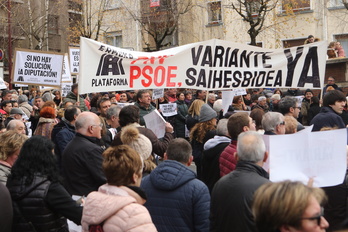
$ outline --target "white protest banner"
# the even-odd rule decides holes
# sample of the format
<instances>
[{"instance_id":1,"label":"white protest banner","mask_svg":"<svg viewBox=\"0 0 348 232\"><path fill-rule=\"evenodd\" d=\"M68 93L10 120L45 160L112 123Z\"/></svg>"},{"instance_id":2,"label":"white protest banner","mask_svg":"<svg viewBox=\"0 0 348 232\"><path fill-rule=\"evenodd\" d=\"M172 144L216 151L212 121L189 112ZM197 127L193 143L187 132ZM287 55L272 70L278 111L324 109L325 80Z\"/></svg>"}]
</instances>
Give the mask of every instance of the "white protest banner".
<instances>
[{"instance_id":1,"label":"white protest banner","mask_svg":"<svg viewBox=\"0 0 348 232\"><path fill-rule=\"evenodd\" d=\"M165 128L166 122L157 110L155 110L150 113L144 116L144 120L147 128L151 129L158 138L163 138L165 133Z\"/></svg>"},{"instance_id":2,"label":"white protest banner","mask_svg":"<svg viewBox=\"0 0 348 232\"><path fill-rule=\"evenodd\" d=\"M15 57L14 66L12 74L12 83L34 85L56 86L60 86L61 82L62 73L63 61L64 54L58 53L37 51L35 50L20 49L16 49L15 53Z\"/></svg>"},{"instance_id":3,"label":"white protest banner","mask_svg":"<svg viewBox=\"0 0 348 232\"><path fill-rule=\"evenodd\" d=\"M152 100L154 100L160 98L164 96L164 89L153 89L152 96Z\"/></svg>"},{"instance_id":4,"label":"white protest banner","mask_svg":"<svg viewBox=\"0 0 348 232\"><path fill-rule=\"evenodd\" d=\"M159 105L161 112L164 115L162 116L168 117L172 116L177 115L177 104L175 103L170 103L168 104L161 104Z\"/></svg>"},{"instance_id":5,"label":"white protest banner","mask_svg":"<svg viewBox=\"0 0 348 232\"><path fill-rule=\"evenodd\" d=\"M270 168L270 181L277 181L288 180L297 181L301 181L306 184L311 177L314 178L314 186L321 187L332 186L337 185L342 183L345 176L347 165L347 129L335 130L305 133L298 133L287 135L283 135L269 136L269 140L270 158L269 162Z\"/></svg>"},{"instance_id":6,"label":"white protest banner","mask_svg":"<svg viewBox=\"0 0 348 232\"><path fill-rule=\"evenodd\" d=\"M55 89L54 88L47 86L39 86L40 91L43 92L51 90Z\"/></svg>"},{"instance_id":7,"label":"white protest banner","mask_svg":"<svg viewBox=\"0 0 348 232\"><path fill-rule=\"evenodd\" d=\"M7 87L4 80L2 79L4 78L0 78L0 89L7 89Z\"/></svg>"},{"instance_id":8,"label":"white protest banner","mask_svg":"<svg viewBox=\"0 0 348 232\"><path fill-rule=\"evenodd\" d=\"M284 49L267 49L215 39L207 41L185 45L165 50L149 53L132 51L115 47L85 38L81 38L80 49L80 70L79 93L99 92L108 91L136 89L177 88L183 88L213 90L229 90L233 88L304 88L319 89L323 88L326 63L327 42L323 41Z\"/></svg>"},{"instance_id":9,"label":"white protest banner","mask_svg":"<svg viewBox=\"0 0 348 232\"><path fill-rule=\"evenodd\" d=\"M222 103L223 115L227 113L228 111L229 106L232 105L233 98L234 96L234 92L232 91L222 91Z\"/></svg>"},{"instance_id":10,"label":"white protest banner","mask_svg":"<svg viewBox=\"0 0 348 232\"><path fill-rule=\"evenodd\" d=\"M67 53L64 55L63 64L63 69L62 78L62 82L72 82L71 74L69 64L68 60L69 61Z\"/></svg>"},{"instance_id":11,"label":"white protest banner","mask_svg":"<svg viewBox=\"0 0 348 232\"><path fill-rule=\"evenodd\" d=\"M71 86L74 84L71 82L62 82L61 89L61 95L62 97L66 97L69 92L71 91Z\"/></svg>"},{"instance_id":12,"label":"white protest banner","mask_svg":"<svg viewBox=\"0 0 348 232\"><path fill-rule=\"evenodd\" d=\"M28 87L28 85L22 84L15 84L15 87Z\"/></svg>"},{"instance_id":13,"label":"white protest banner","mask_svg":"<svg viewBox=\"0 0 348 232\"><path fill-rule=\"evenodd\" d=\"M74 74L79 74L79 70L80 54L80 49L75 47L69 47L69 51L70 63L71 73Z\"/></svg>"}]
</instances>

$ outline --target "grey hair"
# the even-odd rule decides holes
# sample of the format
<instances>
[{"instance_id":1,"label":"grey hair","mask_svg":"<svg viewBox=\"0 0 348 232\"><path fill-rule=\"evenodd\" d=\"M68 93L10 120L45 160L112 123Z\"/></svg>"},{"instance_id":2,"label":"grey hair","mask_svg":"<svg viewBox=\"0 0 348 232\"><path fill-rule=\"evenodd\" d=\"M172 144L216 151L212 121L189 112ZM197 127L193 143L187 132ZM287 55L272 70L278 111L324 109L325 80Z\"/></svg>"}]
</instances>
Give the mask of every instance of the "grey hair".
<instances>
[{"instance_id":1,"label":"grey hair","mask_svg":"<svg viewBox=\"0 0 348 232\"><path fill-rule=\"evenodd\" d=\"M265 96L260 96L258 99L259 102L267 99Z\"/></svg>"},{"instance_id":2,"label":"grey hair","mask_svg":"<svg viewBox=\"0 0 348 232\"><path fill-rule=\"evenodd\" d=\"M113 117L111 116L119 117L119 114L122 108L119 106L112 106L107 110L106 115L106 119L110 120Z\"/></svg>"},{"instance_id":3,"label":"grey hair","mask_svg":"<svg viewBox=\"0 0 348 232\"><path fill-rule=\"evenodd\" d=\"M23 95L19 95L18 100L18 104L20 104L24 102L28 102L28 97L26 95L22 94Z\"/></svg>"},{"instance_id":4,"label":"grey hair","mask_svg":"<svg viewBox=\"0 0 348 232\"><path fill-rule=\"evenodd\" d=\"M228 119L220 119L218 123L216 131L217 135L222 136L227 136L228 134L228 126L227 128Z\"/></svg>"},{"instance_id":5,"label":"grey hair","mask_svg":"<svg viewBox=\"0 0 348 232\"><path fill-rule=\"evenodd\" d=\"M240 160L245 161L256 163L263 160L266 150L266 148L262 135L255 131L249 131L241 133L238 137L237 150L237 152L238 156Z\"/></svg>"},{"instance_id":6,"label":"grey hair","mask_svg":"<svg viewBox=\"0 0 348 232\"><path fill-rule=\"evenodd\" d=\"M297 99L293 97L288 96L283 98L282 98L280 102L279 103L279 108L281 113L284 114L288 114L286 113L290 112L290 108L292 107L296 107L297 105Z\"/></svg>"},{"instance_id":7,"label":"grey hair","mask_svg":"<svg viewBox=\"0 0 348 232\"><path fill-rule=\"evenodd\" d=\"M189 160L192 154L192 147L188 141L182 138L178 138L171 140L166 151L167 156L169 160L173 160L177 161L181 163L187 163Z\"/></svg>"},{"instance_id":8,"label":"grey hair","mask_svg":"<svg viewBox=\"0 0 348 232\"><path fill-rule=\"evenodd\" d=\"M208 95L208 99L216 98L215 94L213 93L209 93Z\"/></svg>"},{"instance_id":9,"label":"grey hair","mask_svg":"<svg viewBox=\"0 0 348 232\"><path fill-rule=\"evenodd\" d=\"M284 121L284 117L281 113L275 112L267 112L267 113L263 115L262 122L262 126L265 131L275 131L277 125L278 125Z\"/></svg>"},{"instance_id":10,"label":"grey hair","mask_svg":"<svg viewBox=\"0 0 348 232\"><path fill-rule=\"evenodd\" d=\"M17 122L19 122L23 123L24 126L24 123L20 120L14 119L10 121L7 125L6 130L15 130L17 125Z\"/></svg>"}]
</instances>

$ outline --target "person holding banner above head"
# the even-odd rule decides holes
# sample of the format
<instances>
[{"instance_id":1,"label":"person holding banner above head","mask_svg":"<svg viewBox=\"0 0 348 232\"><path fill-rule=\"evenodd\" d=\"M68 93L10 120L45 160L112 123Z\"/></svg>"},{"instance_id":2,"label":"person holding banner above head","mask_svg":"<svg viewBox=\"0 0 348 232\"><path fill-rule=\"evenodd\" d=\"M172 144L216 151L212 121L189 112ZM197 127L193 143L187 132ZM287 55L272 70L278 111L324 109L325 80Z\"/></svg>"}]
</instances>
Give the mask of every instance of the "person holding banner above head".
<instances>
[{"instance_id":1,"label":"person holding banner above head","mask_svg":"<svg viewBox=\"0 0 348 232\"><path fill-rule=\"evenodd\" d=\"M80 96L78 100L78 83L76 83L72 85L71 90L67 95L64 100L63 103L66 101L70 100L79 107L82 112L84 111L88 111L88 109L84 101L84 98Z\"/></svg>"},{"instance_id":2,"label":"person holding banner above head","mask_svg":"<svg viewBox=\"0 0 348 232\"><path fill-rule=\"evenodd\" d=\"M140 125L145 126L145 122L143 117L147 114L150 113L156 109L152 104L151 106L151 95L149 91L147 90L139 90L137 94L137 101L134 105L138 107L140 111Z\"/></svg>"}]
</instances>

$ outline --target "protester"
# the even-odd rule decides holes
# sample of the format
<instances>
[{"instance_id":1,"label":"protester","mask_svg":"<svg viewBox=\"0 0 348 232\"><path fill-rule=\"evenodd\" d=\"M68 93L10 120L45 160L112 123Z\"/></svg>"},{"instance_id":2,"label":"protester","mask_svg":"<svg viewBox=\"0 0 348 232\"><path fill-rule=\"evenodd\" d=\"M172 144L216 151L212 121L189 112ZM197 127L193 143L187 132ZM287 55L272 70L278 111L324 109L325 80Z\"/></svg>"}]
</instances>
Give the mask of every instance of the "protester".
<instances>
[{"instance_id":1,"label":"protester","mask_svg":"<svg viewBox=\"0 0 348 232\"><path fill-rule=\"evenodd\" d=\"M41 135L51 139L51 135L53 128L58 122L58 121L56 118L57 114L57 110L55 108L48 106L44 107L40 110L40 116L38 124L35 131L34 131L33 135Z\"/></svg>"},{"instance_id":2,"label":"protester","mask_svg":"<svg viewBox=\"0 0 348 232\"><path fill-rule=\"evenodd\" d=\"M23 144L26 140L27 138L25 135L14 132L16 131L11 130L0 134L0 142L1 140L0 147L0 182L6 185L8 175L10 174L12 166L13 166L18 157L21 148Z\"/></svg>"},{"instance_id":3,"label":"protester","mask_svg":"<svg viewBox=\"0 0 348 232\"><path fill-rule=\"evenodd\" d=\"M104 150L100 145L101 133L102 126L99 117L95 114L91 112L82 112L77 118L75 124L76 134L72 141L68 144L63 153L62 158L63 177L65 178L65 186L68 192L73 195L86 196L91 192L98 190L99 186L105 184L106 180L102 168L103 159L101 155Z\"/></svg>"},{"instance_id":4,"label":"protester","mask_svg":"<svg viewBox=\"0 0 348 232\"><path fill-rule=\"evenodd\" d=\"M147 90L139 90L137 94L137 101L134 105L138 107L140 111L139 110L140 116L140 120L139 124L142 126L145 126L145 122L143 117L148 114L155 110L155 107L151 105L151 95L149 91Z\"/></svg>"},{"instance_id":5,"label":"protester","mask_svg":"<svg viewBox=\"0 0 348 232\"><path fill-rule=\"evenodd\" d=\"M8 190L5 185L1 184L0 185L0 208L1 206L0 215L0 219L1 231L4 232L12 232L12 228L13 212L12 202L10 194Z\"/></svg>"},{"instance_id":6,"label":"protester","mask_svg":"<svg viewBox=\"0 0 348 232\"><path fill-rule=\"evenodd\" d=\"M177 114L175 117L174 131L177 138L184 138L189 136L186 136L186 118L188 114L188 108L184 101L185 99L184 93L180 92L178 92L176 98L177 96L177 101L174 102L177 104Z\"/></svg>"},{"instance_id":7,"label":"protester","mask_svg":"<svg viewBox=\"0 0 348 232\"><path fill-rule=\"evenodd\" d=\"M297 128L298 122L293 116L286 115L288 116L284 116L285 128L285 134L292 134L297 132Z\"/></svg>"},{"instance_id":8,"label":"protester","mask_svg":"<svg viewBox=\"0 0 348 232\"><path fill-rule=\"evenodd\" d=\"M126 126L133 126L137 128L141 134L145 135L152 143L152 154L156 154L159 156L163 157L164 154L170 141L174 138L173 133L173 128L170 123L166 123L164 137L159 140L153 131L147 128L143 127L139 124L140 119L139 108L135 106L131 105L130 106L126 106L121 109L119 116L119 123L122 128ZM115 146L123 144L120 138L121 134L119 132L115 137L114 141L112 142L112 146Z\"/></svg>"},{"instance_id":9,"label":"protester","mask_svg":"<svg viewBox=\"0 0 348 232\"><path fill-rule=\"evenodd\" d=\"M249 117L248 113L244 112L237 112L229 117L228 121L227 126L228 133L231 139L231 143L223 150L219 158L220 178L228 174L236 168L237 161L234 154L237 150L237 140L239 135L243 132L250 131L248 130L254 131L256 130L255 125L251 117Z\"/></svg>"},{"instance_id":10,"label":"protester","mask_svg":"<svg viewBox=\"0 0 348 232\"><path fill-rule=\"evenodd\" d=\"M159 232L171 232L179 231L183 232L200 231L209 231L209 218L210 196L207 186L202 182L196 179L195 173L187 167L191 166L192 158L192 149L189 143L184 138L178 138L171 141L165 154L164 160L157 168L153 170L149 176L144 177L141 186L146 192L148 199L144 206L149 210L153 221Z\"/></svg>"},{"instance_id":11,"label":"protester","mask_svg":"<svg viewBox=\"0 0 348 232\"><path fill-rule=\"evenodd\" d=\"M229 232L231 231L236 232L257 231L253 219L251 209L252 198L255 191L262 185L268 182L268 174L262 167L268 156L265 144L261 135L254 131L248 131L240 134L238 137L237 151L236 158L238 162L235 170L223 177L215 184L211 198L211 212L210 219L211 223L210 232Z\"/></svg>"},{"instance_id":12,"label":"protester","mask_svg":"<svg viewBox=\"0 0 348 232\"><path fill-rule=\"evenodd\" d=\"M84 98L80 95L78 93L78 83L76 83L71 86L71 90L66 96L64 99L63 103L65 103L67 101L71 101L79 107L82 112L84 111L88 111L88 109L85 103ZM78 98L79 95L79 100Z\"/></svg>"},{"instance_id":13,"label":"protester","mask_svg":"<svg viewBox=\"0 0 348 232\"><path fill-rule=\"evenodd\" d=\"M203 106L204 102L204 101L197 99L192 102L188 110L188 114L186 120L187 129L190 131L195 125L195 124L199 122L199 118L201 107Z\"/></svg>"},{"instance_id":14,"label":"protester","mask_svg":"<svg viewBox=\"0 0 348 232\"><path fill-rule=\"evenodd\" d=\"M231 139L229 138L228 131L228 119L220 119L217 125L216 134L213 138L209 139L204 145L204 149L202 157L202 181L206 184L209 189L209 192L211 192L215 184L220 178L220 174L219 159L221 154L227 146L231 143Z\"/></svg>"},{"instance_id":15,"label":"protester","mask_svg":"<svg viewBox=\"0 0 348 232\"><path fill-rule=\"evenodd\" d=\"M107 180L107 184L102 185L97 192L91 192L88 196L84 205L82 220L82 230L85 232L90 231L89 228L92 225L97 225L101 224L103 231L144 231L148 232L157 231L151 220L149 213L143 205L146 200L144 192L139 188L142 176L142 162L140 157L135 150L126 145L115 146L108 148L103 154L104 158L103 165L103 170Z\"/></svg>"},{"instance_id":16,"label":"protester","mask_svg":"<svg viewBox=\"0 0 348 232\"><path fill-rule=\"evenodd\" d=\"M32 111L33 111L33 107L28 103L28 97L25 95L20 95L18 99L19 108L24 112L28 119L29 119Z\"/></svg>"},{"instance_id":17,"label":"protester","mask_svg":"<svg viewBox=\"0 0 348 232\"><path fill-rule=\"evenodd\" d=\"M270 135L285 134L285 124L284 117L281 113L275 112L267 112L263 117L262 122L262 126L265 131L264 135Z\"/></svg>"},{"instance_id":18,"label":"protester","mask_svg":"<svg viewBox=\"0 0 348 232\"><path fill-rule=\"evenodd\" d=\"M256 226L259 232L287 232L291 231L306 232L324 231L329 225L325 218L321 205L325 200L325 194L322 189L309 187L299 182L284 181L277 183L268 183L260 187L255 193L252 208Z\"/></svg>"},{"instance_id":19,"label":"protester","mask_svg":"<svg viewBox=\"0 0 348 232\"><path fill-rule=\"evenodd\" d=\"M315 96L314 96L311 98L311 102L309 110L308 108L307 120L309 124L310 126L311 124L311 122L314 117L320 112L321 108L319 102L320 104L319 98Z\"/></svg>"},{"instance_id":20,"label":"protester","mask_svg":"<svg viewBox=\"0 0 348 232\"><path fill-rule=\"evenodd\" d=\"M79 225L81 221L82 211L82 207L77 204L71 197L58 180L58 170L53 152L54 144L47 138L40 136L34 136L26 141L23 145L16 163L12 166L11 174L8 178L7 182L7 186L10 192L12 198L14 211L13 226L13 231L68 231L66 218Z\"/></svg>"},{"instance_id":21,"label":"protester","mask_svg":"<svg viewBox=\"0 0 348 232\"><path fill-rule=\"evenodd\" d=\"M197 178L200 179L202 178L201 159L205 142L214 137L216 133L217 113L207 104L203 104L200 111L199 118L199 122L195 124L195 126L191 129L189 138L193 151L193 155L197 170Z\"/></svg>"},{"instance_id":22,"label":"protester","mask_svg":"<svg viewBox=\"0 0 348 232\"><path fill-rule=\"evenodd\" d=\"M315 116L311 121L311 125L313 125L313 127L312 131L320 131L321 128L326 127L330 127L345 128L345 124L340 116L340 114L342 114L344 107L346 103L346 99L344 95L341 91L337 90L332 90L334 91L327 92L324 97L323 102L323 106L320 111L320 113Z\"/></svg>"},{"instance_id":23,"label":"protester","mask_svg":"<svg viewBox=\"0 0 348 232\"><path fill-rule=\"evenodd\" d=\"M301 107L300 107L298 102L296 98L288 96L283 98L282 98L280 102L279 103L279 108L281 113L285 116L291 116L295 118L297 120L301 111ZM297 124L297 131L303 130L304 128L304 127L299 121Z\"/></svg>"}]
</instances>

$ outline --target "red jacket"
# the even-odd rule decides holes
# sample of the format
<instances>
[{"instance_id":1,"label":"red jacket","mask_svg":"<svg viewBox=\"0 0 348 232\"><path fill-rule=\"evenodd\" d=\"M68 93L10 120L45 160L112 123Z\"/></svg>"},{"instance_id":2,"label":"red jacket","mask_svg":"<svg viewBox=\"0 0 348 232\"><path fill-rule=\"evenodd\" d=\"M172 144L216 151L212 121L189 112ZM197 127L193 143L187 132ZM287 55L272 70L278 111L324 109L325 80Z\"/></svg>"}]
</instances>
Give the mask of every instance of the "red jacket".
<instances>
[{"instance_id":1,"label":"red jacket","mask_svg":"<svg viewBox=\"0 0 348 232\"><path fill-rule=\"evenodd\" d=\"M225 175L226 175L232 171L235 170L237 162L235 158L234 153L237 152L237 142L236 140L232 140L231 142L224 150L221 154L219 160L220 173L220 177L222 177Z\"/></svg>"}]
</instances>

